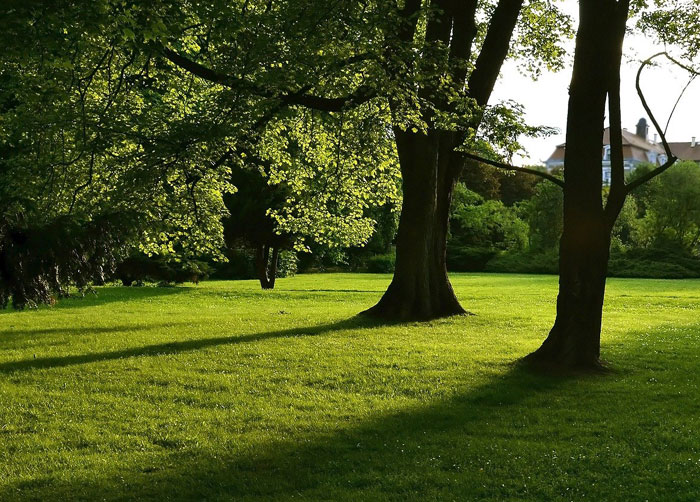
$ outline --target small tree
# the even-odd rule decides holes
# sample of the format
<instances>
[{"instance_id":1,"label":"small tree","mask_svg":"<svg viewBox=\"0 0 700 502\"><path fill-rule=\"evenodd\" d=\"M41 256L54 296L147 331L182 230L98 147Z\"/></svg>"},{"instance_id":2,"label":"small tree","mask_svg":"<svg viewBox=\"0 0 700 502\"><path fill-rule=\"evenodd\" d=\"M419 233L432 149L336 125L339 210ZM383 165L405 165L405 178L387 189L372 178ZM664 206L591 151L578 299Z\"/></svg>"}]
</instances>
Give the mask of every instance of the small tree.
<instances>
[{"instance_id":1,"label":"small tree","mask_svg":"<svg viewBox=\"0 0 700 502\"><path fill-rule=\"evenodd\" d=\"M294 243L294 235L278 231L276 222L269 216L270 209L279 209L286 201L289 194L280 185L271 185L255 166L249 167L233 168L231 181L237 188L237 192L224 195L224 202L230 214L223 219L224 237L229 252L242 242L254 250L255 270L263 289L274 289L277 272L279 254L281 250L291 248Z\"/></svg>"}]
</instances>

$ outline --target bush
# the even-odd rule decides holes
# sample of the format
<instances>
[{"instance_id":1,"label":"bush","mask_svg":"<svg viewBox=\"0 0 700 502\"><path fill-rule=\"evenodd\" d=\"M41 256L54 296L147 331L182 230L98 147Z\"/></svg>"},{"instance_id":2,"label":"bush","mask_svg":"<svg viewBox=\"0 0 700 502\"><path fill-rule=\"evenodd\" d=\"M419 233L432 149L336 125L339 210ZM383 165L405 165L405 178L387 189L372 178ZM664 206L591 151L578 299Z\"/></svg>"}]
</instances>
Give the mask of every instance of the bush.
<instances>
[{"instance_id":1,"label":"bush","mask_svg":"<svg viewBox=\"0 0 700 502\"><path fill-rule=\"evenodd\" d=\"M555 274L558 274L558 252L555 250L549 250L540 252L527 251L523 252L507 252L495 257L486 264L485 270L490 272L509 273Z\"/></svg>"},{"instance_id":2,"label":"bush","mask_svg":"<svg viewBox=\"0 0 700 502\"><path fill-rule=\"evenodd\" d=\"M189 282L197 283L211 275L212 269L206 262L191 260L178 262L160 257L149 257L139 253L130 257L121 262L116 268L115 277L120 280L126 286L147 282L157 282L163 284Z\"/></svg>"},{"instance_id":3,"label":"bush","mask_svg":"<svg viewBox=\"0 0 700 502\"><path fill-rule=\"evenodd\" d=\"M543 250L550 250L557 249L563 229L563 190L552 183L547 182L536 185L535 194L529 201L522 203L522 213L529 226L529 239L531 248Z\"/></svg>"},{"instance_id":4,"label":"bush","mask_svg":"<svg viewBox=\"0 0 700 502\"><path fill-rule=\"evenodd\" d=\"M609 262L608 277L655 278L676 279L700 277L700 274L677 264L639 260L614 259Z\"/></svg>"},{"instance_id":5,"label":"bush","mask_svg":"<svg viewBox=\"0 0 700 502\"><path fill-rule=\"evenodd\" d=\"M636 248L623 252L616 252L612 253L609 265L608 275L612 277L632 277L677 279L684 278L695 278L700 277L700 259L682 250L656 247L645 249Z\"/></svg>"},{"instance_id":6,"label":"bush","mask_svg":"<svg viewBox=\"0 0 700 502\"><path fill-rule=\"evenodd\" d=\"M386 253L388 254L376 255L369 258L366 263L367 268L367 272L372 273L393 273L395 266L395 253Z\"/></svg>"},{"instance_id":7,"label":"bush","mask_svg":"<svg viewBox=\"0 0 700 502\"><path fill-rule=\"evenodd\" d=\"M469 190L461 184L457 183L450 216L450 231L449 242L454 248L506 250L526 248L528 240L528 225L519 218L516 209L505 206L501 201L485 200L477 194Z\"/></svg>"},{"instance_id":8,"label":"bush","mask_svg":"<svg viewBox=\"0 0 700 502\"><path fill-rule=\"evenodd\" d=\"M464 247L448 245L447 252L447 270L460 272L483 271L490 260L499 252L491 248L475 247Z\"/></svg>"}]
</instances>

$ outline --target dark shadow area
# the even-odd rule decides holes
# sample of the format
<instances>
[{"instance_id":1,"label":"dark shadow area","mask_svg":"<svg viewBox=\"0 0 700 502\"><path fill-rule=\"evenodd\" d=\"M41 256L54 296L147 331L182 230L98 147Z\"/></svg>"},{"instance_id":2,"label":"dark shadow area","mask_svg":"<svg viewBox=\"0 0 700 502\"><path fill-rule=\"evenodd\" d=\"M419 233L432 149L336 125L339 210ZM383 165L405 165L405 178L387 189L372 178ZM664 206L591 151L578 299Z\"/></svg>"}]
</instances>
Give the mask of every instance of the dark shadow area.
<instances>
[{"instance_id":1,"label":"dark shadow area","mask_svg":"<svg viewBox=\"0 0 700 502\"><path fill-rule=\"evenodd\" d=\"M96 293L87 293L83 296L73 294L70 298L59 300L53 308L60 310L71 309L94 306L115 303L137 301L145 299L158 297L171 296L187 292L190 288L186 286L158 287L154 286L131 287L121 286L104 286L96 289Z\"/></svg>"},{"instance_id":2,"label":"dark shadow area","mask_svg":"<svg viewBox=\"0 0 700 502\"><path fill-rule=\"evenodd\" d=\"M624 353L624 361L642 370L650 359L665 367L673 397L643 383L640 388L613 376L553 377L530 373L518 365L500 366L505 372L478 386L457 391L454 395L390 413L377 412L367 419L355 422L338 419L333 430L308 431L303 424L289 423L289 432L280 438L239 453L230 453L224 443L215 451L166 445L167 459L88 477L64 481L51 477L22 482L0 488L1 500L126 500L131 499L180 501L205 500L458 500L477 501L528 500L696 500L698 484L694 464L656 465L653 456L677 451L684 461L693 437L681 442L677 425L658 425L692 410L682 400L695 395L700 376L689 377L673 365L675 354L650 356L648 348L637 344ZM372 327L363 320L352 319L328 325L243 336L239 342L278 337L313 335L340 329ZM659 470L650 478L635 470L650 465ZM231 337L209 343L240 343ZM686 348L697 352L697 342Z\"/></svg>"},{"instance_id":3,"label":"dark shadow area","mask_svg":"<svg viewBox=\"0 0 700 502\"><path fill-rule=\"evenodd\" d=\"M37 308L40 310L47 309L60 310L64 310L98 306L106 304L135 301L156 297L176 295L187 291L190 287L186 286L162 287L149 286L137 287L113 286L99 286L93 294L89 292L82 296L76 293L72 293L69 297L58 299L54 306L49 306L42 305ZM10 305L5 309L0 309L0 315L16 312ZM25 312L31 312L33 309L26 309Z\"/></svg>"},{"instance_id":4,"label":"dark shadow area","mask_svg":"<svg viewBox=\"0 0 700 502\"><path fill-rule=\"evenodd\" d=\"M20 336L31 335L77 335L94 334L111 333L125 331L131 331L145 329L164 328L177 326L179 323L168 323L141 325L137 324L127 325L105 326L60 327L52 328L26 329L17 329L11 328L0 331L0 345L2 342L3 338L10 337L14 335Z\"/></svg>"},{"instance_id":5,"label":"dark shadow area","mask_svg":"<svg viewBox=\"0 0 700 502\"><path fill-rule=\"evenodd\" d=\"M19 484L0 492L0 496L17 496L27 489L34 495L69 493L81 500L123 500L135 492L144 500L323 500L443 500L438 496L424 498L432 489L421 476L435 475L437 479L461 476L461 470L469 468L456 459L456 452L466 450L474 436L495 433L492 422L534 396L556 391L566 381L532 375L514 366L503 376L475 389L439 402L375 418L358 426L342 428L331 433L316 435L312 440L301 438L276 441L248 455L219 455L213 457L204 452L192 451L173 454L168 464L176 467L142 466L125 476L122 483L117 478L83 481L76 485L52 486L53 492L37 479L37 485ZM454 500L482 500L477 497L473 499L451 493Z\"/></svg>"},{"instance_id":6,"label":"dark shadow area","mask_svg":"<svg viewBox=\"0 0 700 502\"><path fill-rule=\"evenodd\" d=\"M71 343L77 337L88 335L99 335L125 332L131 332L148 329L172 328L185 325L187 324L175 322L168 323L119 325L113 326L91 326L44 328L28 329L21 328L17 329L11 327L0 331L0 350L11 348L21 348L21 344L27 340L36 337L42 338L42 342L46 341L49 342L54 341L60 338L65 344Z\"/></svg>"},{"instance_id":7,"label":"dark shadow area","mask_svg":"<svg viewBox=\"0 0 700 502\"><path fill-rule=\"evenodd\" d=\"M388 323L356 316L352 318L336 322L313 326L280 330L267 332L226 336L192 340L170 342L131 348L115 351L30 359L0 363L0 373L9 373L17 371L27 371L37 368L53 368L134 357L168 355L215 346L247 343L276 338L285 338L303 336L316 336L336 331L351 329L356 330L382 326ZM90 332L91 328L85 328L85 332ZM107 332L114 330L107 328Z\"/></svg>"},{"instance_id":8,"label":"dark shadow area","mask_svg":"<svg viewBox=\"0 0 700 502\"><path fill-rule=\"evenodd\" d=\"M378 293L382 293L386 290L382 289L372 290L342 289L291 289L280 287L279 286L278 291L287 292L319 292L342 293L371 293L373 294Z\"/></svg>"}]
</instances>

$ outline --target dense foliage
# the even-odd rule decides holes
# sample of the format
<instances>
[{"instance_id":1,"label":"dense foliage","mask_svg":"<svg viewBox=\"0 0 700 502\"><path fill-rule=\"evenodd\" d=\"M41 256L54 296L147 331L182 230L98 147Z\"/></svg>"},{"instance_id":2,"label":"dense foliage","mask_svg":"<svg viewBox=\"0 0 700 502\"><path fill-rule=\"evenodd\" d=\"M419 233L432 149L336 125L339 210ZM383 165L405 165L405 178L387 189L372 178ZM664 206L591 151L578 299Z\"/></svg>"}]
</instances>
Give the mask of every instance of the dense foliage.
<instances>
[{"instance_id":1,"label":"dense foliage","mask_svg":"<svg viewBox=\"0 0 700 502\"><path fill-rule=\"evenodd\" d=\"M545 181L536 184L532 196L509 207L498 200L500 194L488 201L462 187L458 187L452 211L449 264L452 270L487 270L499 272L544 273L556 274L558 270L558 248L562 230L562 193L559 187ZM700 165L686 160L632 193L627 199L613 228L609 275L631 277L661 277L676 278L700 276ZM654 166L643 163L633 171L629 178L630 183L649 172ZM483 193L493 193L491 188L486 189L480 184ZM507 228L514 232L508 238Z\"/></svg>"}]
</instances>

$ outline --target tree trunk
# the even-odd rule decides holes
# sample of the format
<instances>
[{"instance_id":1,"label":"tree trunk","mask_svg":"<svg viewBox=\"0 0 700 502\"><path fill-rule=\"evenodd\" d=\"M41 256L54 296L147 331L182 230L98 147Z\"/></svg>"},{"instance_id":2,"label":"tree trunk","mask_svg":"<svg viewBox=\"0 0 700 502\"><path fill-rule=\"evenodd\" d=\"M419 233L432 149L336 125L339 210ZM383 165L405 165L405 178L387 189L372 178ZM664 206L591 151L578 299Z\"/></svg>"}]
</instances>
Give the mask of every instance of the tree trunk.
<instances>
[{"instance_id":1,"label":"tree trunk","mask_svg":"<svg viewBox=\"0 0 700 502\"><path fill-rule=\"evenodd\" d=\"M463 159L454 149L463 143L468 134L479 128L482 114L476 113L469 127L459 132L439 131L432 124L427 133L412 133L395 128L396 143L402 175L403 189L403 204L396 241L396 264L393 280L380 302L364 313L386 319L398 320L413 319L428 319L465 313L455 295L447 275L446 262L446 243L452 194L455 182L461 172ZM471 0L463 2L439 1L432 4L438 7L437 14L430 18L425 29L425 40L429 49L437 42L449 47L448 65L450 77L457 83L463 83L467 76L467 61L471 61L473 44L477 32L476 13L478 2ZM480 108L486 105L492 92L502 64L508 53L511 38L524 0L500 0L494 10L474 69L468 79L467 94ZM413 44L421 1L406 1L401 12L404 22L398 36L399 44ZM434 100L440 86L436 78L424 84L419 93L425 100ZM435 101L439 108L455 111L444 97ZM432 111L424 110L422 119L429 124L433 122ZM398 70L393 77L404 80L403 70Z\"/></svg>"},{"instance_id":2,"label":"tree trunk","mask_svg":"<svg viewBox=\"0 0 700 502\"><path fill-rule=\"evenodd\" d=\"M272 289L274 286L274 278L271 282L268 273L269 246L265 245L257 245L255 252L255 265L256 273L260 282L262 289Z\"/></svg>"},{"instance_id":3,"label":"tree trunk","mask_svg":"<svg viewBox=\"0 0 700 502\"><path fill-rule=\"evenodd\" d=\"M560 287L557 302L557 313L554 325L543 345L526 359L531 362L574 369L595 369L601 367L600 358L600 341L602 316L610 242L610 232L607 225L593 222L589 225L569 225L561 239L560 254Z\"/></svg>"},{"instance_id":4,"label":"tree trunk","mask_svg":"<svg viewBox=\"0 0 700 502\"><path fill-rule=\"evenodd\" d=\"M279 247L274 247L272 253L271 259L269 265L268 281L269 287L268 289L274 289L275 283L277 272L279 257Z\"/></svg>"},{"instance_id":5,"label":"tree trunk","mask_svg":"<svg viewBox=\"0 0 700 502\"><path fill-rule=\"evenodd\" d=\"M564 179L564 224L560 247L560 276L556 320L548 337L540 348L525 359L530 362L567 369L600 369L600 341L603 304L612 228L618 212L604 211L602 197L602 153L606 98L619 78L620 59L627 15L627 3L607 0L603 2L580 2L580 22L578 31L568 110ZM621 157L621 151L615 154Z\"/></svg>"},{"instance_id":6,"label":"tree trunk","mask_svg":"<svg viewBox=\"0 0 700 502\"><path fill-rule=\"evenodd\" d=\"M393 280L379 303L363 313L377 317L396 320L423 320L465 313L458 301L448 278L446 266L446 238L450 204L454 180L441 176L440 164L450 158L441 147L438 133L426 134L395 130L403 181L404 199L396 241L396 262Z\"/></svg>"}]
</instances>

